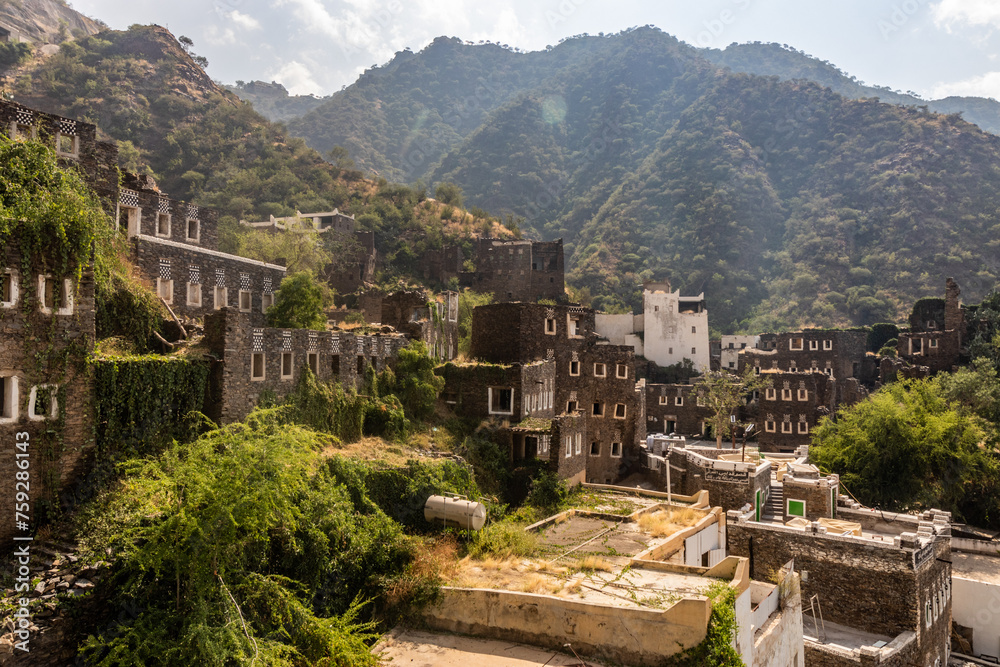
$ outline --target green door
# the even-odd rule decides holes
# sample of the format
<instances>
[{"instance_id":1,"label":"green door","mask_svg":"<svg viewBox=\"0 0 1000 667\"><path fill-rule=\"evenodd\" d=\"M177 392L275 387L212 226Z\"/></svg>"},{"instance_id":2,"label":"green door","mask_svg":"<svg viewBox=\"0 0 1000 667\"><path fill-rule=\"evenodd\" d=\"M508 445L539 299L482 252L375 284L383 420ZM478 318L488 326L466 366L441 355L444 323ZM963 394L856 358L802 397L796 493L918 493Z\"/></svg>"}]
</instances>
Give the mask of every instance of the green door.
<instances>
[{"instance_id":1,"label":"green door","mask_svg":"<svg viewBox=\"0 0 1000 667\"><path fill-rule=\"evenodd\" d=\"M762 498L762 491L758 489L756 492L755 507L755 521L759 522L761 518Z\"/></svg>"}]
</instances>

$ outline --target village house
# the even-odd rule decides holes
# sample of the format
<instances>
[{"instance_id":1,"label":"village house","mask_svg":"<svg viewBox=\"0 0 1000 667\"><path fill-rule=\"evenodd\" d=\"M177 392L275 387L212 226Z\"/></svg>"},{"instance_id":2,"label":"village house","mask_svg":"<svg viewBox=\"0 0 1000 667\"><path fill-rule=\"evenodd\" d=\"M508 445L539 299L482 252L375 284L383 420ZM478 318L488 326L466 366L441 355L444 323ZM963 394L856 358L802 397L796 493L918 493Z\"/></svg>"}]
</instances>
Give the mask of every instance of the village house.
<instances>
[{"instance_id":1,"label":"village house","mask_svg":"<svg viewBox=\"0 0 1000 667\"><path fill-rule=\"evenodd\" d=\"M540 300L550 300L562 303L566 302L564 270L563 243L561 239L553 241L503 240L491 238L477 238L474 259L475 271L464 271L459 274L460 285L477 292L493 294L496 301L507 301L536 302Z\"/></svg>"}]
</instances>

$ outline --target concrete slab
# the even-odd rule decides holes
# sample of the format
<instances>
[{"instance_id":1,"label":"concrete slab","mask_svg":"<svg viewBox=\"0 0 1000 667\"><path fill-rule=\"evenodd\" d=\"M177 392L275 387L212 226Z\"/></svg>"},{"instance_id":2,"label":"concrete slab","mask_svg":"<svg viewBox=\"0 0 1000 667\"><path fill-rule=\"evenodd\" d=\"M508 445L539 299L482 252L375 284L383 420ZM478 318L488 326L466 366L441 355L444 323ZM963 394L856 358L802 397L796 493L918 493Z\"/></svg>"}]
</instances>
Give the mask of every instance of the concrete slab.
<instances>
[{"instance_id":1,"label":"concrete slab","mask_svg":"<svg viewBox=\"0 0 1000 667\"><path fill-rule=\"evenodd\" d=\"M605 667L601 664L589 659L583 662L572 655L520 644L485 639L396 628L381 639L372 650L383 658L390 667L584 667Z\"/></svg>"},{"instance_id":2,"label":"concrete slab","mask_svg":"<svg viewBox=\"0 0 1000 667\"><path fill-rule=\"evenodd\" d=\"M952 552L951 556L953 565L953 577L958 577L970 580L993 584L1000 584L1000 557L984 554L978 554L958 552Z\"/></svg>"}]
</instances>

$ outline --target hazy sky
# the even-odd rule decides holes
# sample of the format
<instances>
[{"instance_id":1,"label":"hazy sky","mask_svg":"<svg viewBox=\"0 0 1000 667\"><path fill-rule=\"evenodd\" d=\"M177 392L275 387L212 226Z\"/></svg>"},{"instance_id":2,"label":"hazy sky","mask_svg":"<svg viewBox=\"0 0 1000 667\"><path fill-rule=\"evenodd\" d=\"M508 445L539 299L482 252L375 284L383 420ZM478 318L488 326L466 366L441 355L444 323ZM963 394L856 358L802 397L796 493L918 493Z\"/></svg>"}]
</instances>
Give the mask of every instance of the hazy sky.
<instances>
[{"instance_id":1,"label":"hazy sky","mask_svg":"<svg viewBox=\"0 0 1000 667\"><path fill-rule=\"evenodd\" d=\"M866 82L934 98L955 94L1000 97L1000 1L996 0L742 0L496 0L146 0L71 0L75 9L119 29L134 23L157 23L194 40L194 52L209 58L209 75L222 82L259 79L280 81L294 93L327 94L353 82L366 67L387 62L395 52L408 47L417 52L437 36L445 35L473 41L490 40L533 51L578 33L610 33L650 23L692 45L722 48L733 42L759 41L784 43L831 63Z\"/></svg>"}]
</instances>

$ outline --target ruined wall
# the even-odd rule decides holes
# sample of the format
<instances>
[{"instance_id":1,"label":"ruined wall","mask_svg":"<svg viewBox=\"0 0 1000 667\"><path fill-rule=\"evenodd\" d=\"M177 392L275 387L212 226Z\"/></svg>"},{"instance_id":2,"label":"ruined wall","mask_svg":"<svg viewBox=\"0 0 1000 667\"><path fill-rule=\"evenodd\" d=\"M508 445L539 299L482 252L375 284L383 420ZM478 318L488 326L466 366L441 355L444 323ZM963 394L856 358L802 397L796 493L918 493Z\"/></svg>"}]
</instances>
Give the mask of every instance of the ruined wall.
<instances>
[{"instance_id":1,"label":"ruined wall","mask_svg":"<svg viewBox=\"0 0 1000 667\"><path fill-rule=\"evenodd\" d=\"M143 235L210 250L216 250L218 246L218 213L213 209L171 199L161 192L153 179L149 176L126 173L123 176L117 199L119 209L117 217L119 228L127 231L129 237ZM131 215L127 209L131 209L136 212Z\"/></svg>"},{"instance_id":2,"label":"ruined wall","mask_svg":"<svg viewBox=\"0 0 1000 667\"><path fill-rule=\"evenodd\" d=\"M470 275L461 275L463 285L471 287L474 291L493 293L497 301L507 301L536 302L540 299L551 299L565 302L565 288L562 240L547 242L534 242L522 240L507 241L482 237L477 244L475 258L476 271Z\"/></svg>"},{"instance_id":3,"label":"ruined wall","mask_svg":"<svg viewBox=\"0 0 1000 667\"><path fill-rule=\"evenodd\" d=\"M201 318L216 311L215 295L217 286L225 288L224 297L219 303L243 312L254 326L263 326L265 319L265 308L273 304L274 295L285 275L285 268L165 239L142 235L135 238L135 261L140 270L152 283L151 288L161 295L166 294L171 297L168 302L179 317ZM249 292L249 309L241 309L241 291Z\"/></svg>"},{"instance_id":4,"label":"ruined wall","mask_svg":"<svg viewBox=\"0 0 1000 667\"><path fill-rule=\"evenodd\" d=\"M35 529L44 509L58 510L61 492L69 489L83 473L88 453L93 449L93 402L90 370L84 359L92 353L95 337L94 282L88 269L79 282L70 279L71 305L63 300L61 310L42 311L38 293L38 275L23 276L18 240L10 238L0 257L3 281L16 280L16 288L0 306L0 474L5 481L0 492L0 510L7 519L0 524L0 544L8 545L12 536L29 534L15 526L15 503L18 481L26 481L30 507L28 523ZM25 471L17 464L19 460L28 460L28 480L17 480L15 474ZM67 277L53 276L60 291ZM29 443L23 448L17 448L17 442Z\"/></svg>"},{"instance_id":5,"label":"ruined wall","mask_svg":"<svg viewBox=\"0 0 1000 667\"><path fill-rule=\"evenodd\" d=\"M430 294L423 290L404 290L391 293L382 297L377 309L380 314L379 322L390 326L414 340L422 340L426 345L429 353L435 360L448 361L456 357L458 344L458 294L454 292L444 292L439 298L432 298ZM366 295L366 302L370 301L373 297L370 293Z\"/></svg>"},{"instance_id":6,"label":"ruined wall","mask_svg":"<svg viewBox=\"0 0 1000 667\"><path fill-rule=\"evenodd\" d=\"M371 365L378 372L395 361L399 349L409 344L405 337L397 335L356 335L346 332L315 331L300 329L255 328L247 318L231 307L213 313L205 318L205 342L216 359L213 363L210 382L209 416L223 424L243 419L258 404L262 390L267 390L281 397L293 391L306 367L311 367L320 381L337 381L347 387L358 387L366 368ZM260 355L261 367L253 368L255 355ZM288 363L283 370L283 356L291 355Z\"/></svg>"},{"instance_id":7,"label":"ruined wall","mask_svg":"<svg viewBox=\"0 0 1000 667\"><path fill-rule=\"evenodd\" d=\"M550 418L554 416L553 403L553 389L555 381L555 365L553 361L522 364L499 365L481 363L459 364L447 364L436 369L435 373L446 380L441 395L443 400L460 416L481 419L492 417L516 423L527 417ZM510 391L509 399L500 400L499 391ZM503 408L509 404L509 410Z\"/></svg>"}]
</instances>

